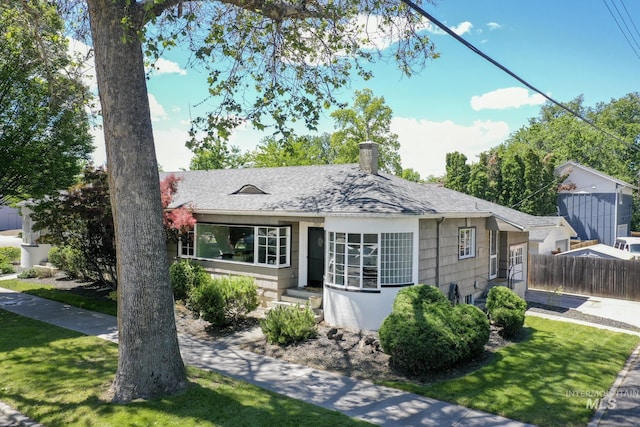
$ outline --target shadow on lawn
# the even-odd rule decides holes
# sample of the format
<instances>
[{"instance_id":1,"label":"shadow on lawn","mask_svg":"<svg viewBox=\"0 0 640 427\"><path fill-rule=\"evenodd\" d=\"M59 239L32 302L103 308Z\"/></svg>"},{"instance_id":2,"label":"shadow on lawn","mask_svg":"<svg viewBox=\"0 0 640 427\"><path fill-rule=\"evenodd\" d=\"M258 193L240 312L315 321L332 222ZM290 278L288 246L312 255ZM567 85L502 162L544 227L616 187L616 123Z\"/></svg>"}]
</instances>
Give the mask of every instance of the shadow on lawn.
<instances>
[{"instance_id":1,"label":"shadow on lawn","mask_svg":"<svg viewBox=\"0 0 640 427\"><path fill-rule=\"evenodd\" d=\"M581 326L566 324L567 331L554 330L541 324L527 327L517 345L510 345L500 350L496 358L480 369L463 377L431 385L422 389L422 394L541 426L562 426L585 425L593 414L595 408L589 407L585 393L606 393L630 353L637 343L637 338L631 344L628 335L608 333Z\"/></svg>"}]
</instances>

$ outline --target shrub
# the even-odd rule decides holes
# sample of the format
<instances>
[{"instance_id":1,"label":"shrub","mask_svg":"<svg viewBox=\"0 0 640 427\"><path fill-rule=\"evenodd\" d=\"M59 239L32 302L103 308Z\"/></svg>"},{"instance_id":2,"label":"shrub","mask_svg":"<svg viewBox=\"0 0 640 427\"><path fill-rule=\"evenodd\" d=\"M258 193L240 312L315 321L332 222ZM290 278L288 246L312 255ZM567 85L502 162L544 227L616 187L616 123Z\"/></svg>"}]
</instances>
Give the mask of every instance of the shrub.
<instances>
[{"instance_id":1,"label":"shrub","mask_svg":"<svg viewBox=\"0 0 640 427\"><path fill-rule=\"evenodd\" d=\"M527 306L526 301L520 297L511 290L502 286L498 286L491 289L488 293L486 307L490 317L494 324L502 328L502 335L505 337L512 337L518 334L524 324L525 314Z\"/></svg>"},{"instance_id":2,"label":"shrub","mask_svg":"<svg viewBox=\"0 0 640 427\"><path fill-rule=\"evenodd\" d=\"M207 275L203 276L199 275L202 279L201 283L192 289L188 299L188 306L196 315L217 326L224 326L236 323L239 319L257 308L259 304L257 288L253 279L248 277L222 277L214 279Z\"/></svg>"},{"instance_id":3,"label":"shrub","mask_svg":"<svg viewBox=\"0 0 640 427\"><path fill-rule=\"evenodd\" d=\"M278 306L268 312L265 318L261 320L260 324L262 331L266 337L268 342L272 344L287 345L292 343L314 338L317 333L316 325L313 312L307 305L304 309L298 306Z\"/></svg>"},{"instance_id":4,"label":"shrub","mask_svg":"<svg viewBox=\"0 0 640 427\"><path fill-rule=\"evenodd\" d=\"M14 269L13 265L5 261L0 263L0 274L10 274L15 273L15 269Z\"/></svg>"},{"instance_id":5,"label":"shrub","mask_svg":"<svg viewBox=\"0 0 640 427\"><path fill-rule=\"evenodd\" d=\"M14 247L0 247L0 256L6 258L7 261L12 264L16 264L20 262L21 252L20 248Z\"/></svg>"},{"instance_id":6,"label":"shrub","mask_svg":"<svg viewBox=\"0 0 640 427\"><path fill-rule=\"evenodd\" d=\"M392 356L391 360L394 366L404 372L415 375L421 375L428 371L451 367L482 352L490 334L489 322L484 314L476 307L468 305L451 306L440 290L434 286L419 285L400 290L394 302L392 313L385 319L379 331L380 342L384 351Z\"/></svg>"},{"instance_id":7,"label":"shrub","mask_svg":"<svg viewBox=\"0 0 640 427\"><path fill-rule=\"evenodd\" d=\"M23 270L17 277L21 279L37 278L37 274L34 268L30 268L30 269Z\"/></svg>"},{"instance_id":8,"label":"shrub","mask_svg":"<svg viewBox=\"0 0 640 427\"><path fill-rule=\"evenodd\" d=\"M79 250L68 247L52 247L48 254L49 262L55 266L58 269L62 271L71 279L84 278L88 278L88 271L85 260Z\"/></svg>"},{"instance_id":9,"label":"shrub","mask_svg":"<svg viewBox=\"0 0 640 427\"><path fill-rule=\"evenodd\" d=\"M188 296L193 288L206 280L204 276L208 274L204 268L199 264L193 263L188 260L185 260L172 264L170 268L170 280L175 300L185 300Z\"/></svg>"}]
</instances>

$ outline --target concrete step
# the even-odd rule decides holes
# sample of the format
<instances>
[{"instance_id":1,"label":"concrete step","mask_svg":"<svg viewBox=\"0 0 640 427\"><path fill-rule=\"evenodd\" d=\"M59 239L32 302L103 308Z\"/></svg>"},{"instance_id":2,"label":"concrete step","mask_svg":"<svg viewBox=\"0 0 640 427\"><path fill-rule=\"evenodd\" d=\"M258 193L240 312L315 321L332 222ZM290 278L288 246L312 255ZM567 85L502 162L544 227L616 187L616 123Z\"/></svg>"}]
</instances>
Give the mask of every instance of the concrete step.
<instances>
[{"instance_id":1,"label":"concrete step","mask_svg":"<svg viewBox=\"0 0 640 427\"><path fill-rule=\"evenodd\" d=\"M322 296L322 288L289 288L285 290L285 294L289 296L302 298L306 299L311 296Z\"/></svg>"},{"instance_id":2,"label":"concrete step","mask_svg":"<svg viewBox=\"0 0 640 427\"><path fill-rule=\"evenodd\" d=\"M300 297L285 294L281 296L280 301L289 303L294 304L298 304L303 307L307 304L309 303L309 301L308 297Z\"/></svg>"}]
</instances>

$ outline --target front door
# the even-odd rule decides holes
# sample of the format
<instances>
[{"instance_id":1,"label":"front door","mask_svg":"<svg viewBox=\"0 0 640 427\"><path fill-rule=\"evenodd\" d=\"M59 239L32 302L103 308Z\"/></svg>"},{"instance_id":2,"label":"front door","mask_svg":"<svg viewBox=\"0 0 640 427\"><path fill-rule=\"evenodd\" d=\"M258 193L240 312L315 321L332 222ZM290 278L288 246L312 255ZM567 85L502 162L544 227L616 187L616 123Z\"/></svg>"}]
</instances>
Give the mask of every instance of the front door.
<instances>
[{"instance_id":1,"label":"front door","mask_svg":"<svg viewBox=\"0 0 640 427\"><path fill-rule=\"evenodd\" d=\"M324 269L325 265L325 244L324 246L325 233L324 228L316 227L309 227L308 232L308 286L321 287L323 282Z\"/></svg>"}]
</instances>

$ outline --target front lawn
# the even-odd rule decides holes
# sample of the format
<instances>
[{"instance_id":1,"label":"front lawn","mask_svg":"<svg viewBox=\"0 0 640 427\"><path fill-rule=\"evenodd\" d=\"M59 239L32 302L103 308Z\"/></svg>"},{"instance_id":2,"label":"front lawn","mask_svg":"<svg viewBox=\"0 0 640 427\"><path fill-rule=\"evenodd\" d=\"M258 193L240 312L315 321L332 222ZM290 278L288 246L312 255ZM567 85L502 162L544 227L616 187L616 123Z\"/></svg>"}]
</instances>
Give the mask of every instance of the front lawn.
<instances>
[{"instance_id":1,"label":"front lawn","mask_svg":"<svg viewBox=\"0 0 640 427\"><path fill-rule=\"evenodd\" d=\"M148 401L137 401L124 405L105 402L101 398L115 374L117 363L117 345L97 338L84 335L0 310L0 379L0 400L49 427L62 426L147 426L151 425L166 426L300 426L351 426L368 424L328 410L266 391L258 387L217 374L193 368L188 369L190 383L186 390L174 396Z\"/></svg>"},{"instance_id":2,"label":"front lawn","mask_svg":"<svg viewBox=\"0 0 640 427\"><path fill-rule=\"evenodd\" d=\"M0 282L0 287L17 291L78 307L93 311L115 316L117 315L117 306L115 301L96 298L88 296L75 294L69 290L65 290L59 289L52 285L43 284L22 280L4 280Z\"/></svg>"},{"instance_id":3,"label":"front lawn","mask_svg":"<svg viewBox=\"0 0 640 427\"><path fill-rule=\"evenodd\" d=\"M568 323L527 316L524 332L525 337L519 342L500 349L489 364L474 372L459 378L423 386L414 383L394 382L387 385L419 394L500 415L540 426L585 426L595 412L592 405L596 395L606 394L631 353L640 341L640 337Z\"/></svg>"}]
</instances>

